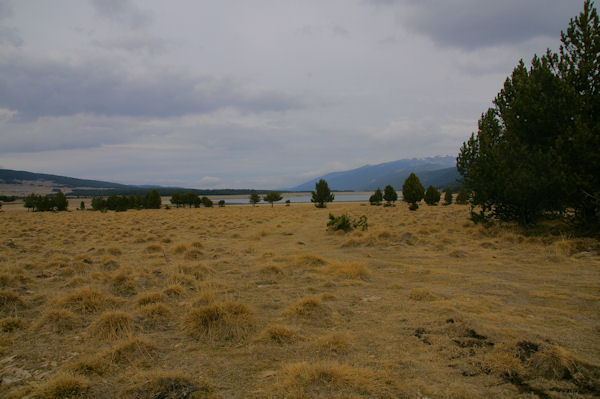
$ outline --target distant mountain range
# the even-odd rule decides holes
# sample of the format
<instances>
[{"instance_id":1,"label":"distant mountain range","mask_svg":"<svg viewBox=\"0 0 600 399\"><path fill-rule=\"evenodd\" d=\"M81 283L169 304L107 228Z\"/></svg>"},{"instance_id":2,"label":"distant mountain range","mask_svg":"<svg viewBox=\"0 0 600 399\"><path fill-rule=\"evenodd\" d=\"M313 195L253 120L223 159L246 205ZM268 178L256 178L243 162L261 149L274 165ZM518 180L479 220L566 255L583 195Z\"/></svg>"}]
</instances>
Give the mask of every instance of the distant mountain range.
<instances>
[{"instance_id":1,"label":"distant mountain range","mask_svg":"<svg viewBox=\"0 0 600 399\"><path fill-rule=\"evenodd\" d=\"M424 187L431 185L440 188L458 185L456 180L460 177L456 168L456 158L451 156L437 156L437 157L405 159L373 165L367 165L351 170L330 173L310 180L304 183L289 189L291 191L314 191L315 183L321 179L326 180L331 190L370 191L376 190L378 187L382 189L389 184L400 191L406 178L412 173L416 174Z\"/></svg>"},{"instance_id":2,"label":"distant mountain range","mask_svg":"<svg viewBox=\"0 0 600 399\"><path fill-rule=\"evenodd\" d=\"M390 184L399 191L405 179L412 171L417 175L425 187L431 185L441 188L458 185L456 181L459 177L455 164L455 158L450 156L440 156L420 159L406 159L374 165L367 165L352 170L330 173L310 180L302 184L280 191L314 191L315 183L321 178L326 179L331 190L346 191L373 191L379 187L383 189L386 185ZM56 175L6 169L0 169L0 195L9 195L24 196L34 192L40 194L46 194L60 190L73 196L104 196L112 194L125 195L142 194L154 188L158 189L161 195L168 196L175 192L191 191L201 195L215 195L246 194L251 193L251 189L230 189L202 190L179 187L165 187L149 185L128 185L103 181L74 178ZM255 190L260 194L266 193L266 190Z\"/></svg>"},{"instance_id":3,"label":"distant mountain range","mask_svg":"<svg viewBox=\"0 0 600 399\"><path fill-rule=\"evenodd\" d=\"M179 187L165 187L153 185L128 185L103 181L74 178L56 175L6 169L0 169L0 195L15 196L25 196L31 193L42 194L48 194L60 190L71 196L91 197L96 196L107 196L112 194L123 195L142 195L153 189L157 189L162 196L170 196L175 192L194 192L200 195L247 195L253 190L247 189L226 189L202 190ZM267 190L255 190L260 194L265 194Z\"/></svg>"}]
</instances>

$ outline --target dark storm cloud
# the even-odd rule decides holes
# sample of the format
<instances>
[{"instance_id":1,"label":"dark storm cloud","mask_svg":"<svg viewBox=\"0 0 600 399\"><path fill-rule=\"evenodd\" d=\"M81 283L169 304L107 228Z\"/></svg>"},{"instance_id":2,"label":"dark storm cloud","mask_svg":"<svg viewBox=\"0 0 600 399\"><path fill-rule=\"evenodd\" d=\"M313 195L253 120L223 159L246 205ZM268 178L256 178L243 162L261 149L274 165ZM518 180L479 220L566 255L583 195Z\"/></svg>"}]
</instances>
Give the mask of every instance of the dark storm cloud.
<instances>
[{"instance_id":1,"label":"dark storm cloud","mask_svg":"<svg viewBox=\"0 0 600 399\"><path fill-rule=\"evenodd\" d=\"M126 26L133 29L138 29L148 26L152 21L152 15L150 12L143 10L138 7L130 0L89 0L98 15L111 21L117 24Z\"/></svg>"},{"instance_id":2,"label":"dark storm cloud","mask_svg":"<svg viewBox=\"0 0 600 399\"><path fill-rule=\"evenodd\" d=\"M297 107L298 101L288 96L275 92L253 91L232 80L192 76L188 74L169 71L160 71L149 73L128 74L126 70L90 62L82 65L69 65L62 63L8 57L0 61L0 107L18 112L19 118L30 119L45 116L60 116L75 115L80 113L104 116L154 117L159 118L209 113L219 109L231 107L246 112L279 111Z\"/></svg>"},{"instance_id":3,"label":"dark storm cloud","mask_svg":"<svg viewBox=\"0 0 600 399\"><path fill-rule=\"evenodd\" d=\"M558 0L506 0L502 1L460 0L453 1L437 0L418 1L414 0L368 0L368 4L386 7L393 7L397 12L398 21L404 26L411 30L428 37L439 45L457 47L470 50L498 45L518 44L537 37L559 37L560 31L566 28L570 17L574 17L580 10L583 2Z\"/></svg>"}]
</instances>

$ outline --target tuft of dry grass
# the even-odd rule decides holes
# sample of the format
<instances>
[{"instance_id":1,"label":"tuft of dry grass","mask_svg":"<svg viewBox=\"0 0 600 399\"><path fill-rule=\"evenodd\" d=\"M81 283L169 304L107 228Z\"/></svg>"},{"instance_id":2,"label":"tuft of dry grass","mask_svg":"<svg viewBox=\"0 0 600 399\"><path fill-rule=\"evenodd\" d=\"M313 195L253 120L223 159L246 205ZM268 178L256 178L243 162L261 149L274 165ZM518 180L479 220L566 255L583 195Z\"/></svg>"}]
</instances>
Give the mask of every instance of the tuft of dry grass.
<instances>
[{"instance_id":1,"label":"tuft of dry grass","mask_svg":"<svg viewBox=\"0 0 600 399\"><path fill-rule=\"evenodd\" d=\"M292 317L297 317L308 321L313 320L317 321L329 318L331 314L331 310L327 305L323 303L321 298L317 296L312 296L306 297L300 299L288 307L284 312L285 315Z\"/></svg>"},{"instance_id":2,"label":"tuft of dry grass","mask_svg":"<svg viewBox=\"0 0 600 399\"><path fill-rule=\"evenodd\" d=\"M102 357L109 359L112 363L121 364L132 364L136 363L140 360L153 360L158 351L157 346L149 342L146 338L134 337L126 340L117 344L105 353Z\"/></svg>"},{"instance_id":3,"label":"tuft of dry grass","mask_svg":"<svg viewBox=\"0 0 600 399\"><path fill-rule=\"evenodd\" d=\"M0 331L5 332L12 332L16 330L24 328L25 324L21 318L13 317L6 317L8 318L4 318L0 319Z\"/></svg>"},{"instance_id":4,"label":"tuft of dry grass","mask_svg":"<svg viewBox=\"0 0 600 399\"><path fill-rule=\"evenodd\" d=\"M126 398L144 399L169 398L183 398L181 399L206 397L214 390L212 386L203 379L193 378L182 372L157 370L144 373L136 376L134 382L134 386L123 391L121 397Z\"/></svg>"},{"instance_id":5,"label":"tuft of dry grass","mask_svg":"<svg viewBox=\"0 0 600 399\"><path fill-rule=\"evenodd\" d=\"M171 319L172 313L171 309L165 304L160 302L146 305L140 307L139 311L144 319L144 325L147 327L160 329L167 328L168 324Z\"/></svg>"},{"instance_id":6,"label":"tuft of dry grass","mask_svg":"<svg viewBox=\"0 0 600 399\"><path fill-rule=\"evenodd\" d=\"M159 303L160 302L164 302L166 299L163 293L159 292L148 292L150 293L146 293L138 295L136 302L138 306L143 306L151 304Z\"/></svg>"},{"instance_id":7,"label":"tuft of dry grass","mask_svg":"<svg viewBox=\"0 0 600 399\"><path fill-rule=\"evenodd\" d=\"M61 373L46 381L43 385L39 386L33 396L34 398L45 399L63 399L82 398L89 397L89 393L90 385L87 379L77 376Z\"/></svg>"},{"instance_id":8,"label":"tuft of dry grass","mask_svg":"<svg viewBox=\"0 0 600 399\"><path fill-rule=\"evenodd\" d=\"M65 309L52 309L45 312L41 317L39 321L35 324L34 329L38 330L45 327L56 333L60 334L75 329L80 323L78 317L70 311Z\"/></svg>"},{"instance_id":9,"label":"tuft of dry grass","mask_svg":"<svg viewBox=\"0 0 600 399\"><path fill-rule=\"evenodd\" d=\"M5 290L0 290L0 311L7 313L14 313L19 310L25 307L25 303L20 296L16 294L11 291Z\"/></svg>"},{"instance_id":10,"label":"tuft of dry grass","mask_svg":"<svg viewBox=\"0 0 600 399\"><path fill-rule=\"evenodd\" d=\"M109 341L123 338L131 336L134 326L134 322L133 318L130 314L120 311L110 311L102 314L92 323L88 329L88 332L91 337L102 340Z\"/></svg>"},{"instance_id":11,"label":"tuft of dry grass","mask_svg":"<svg viewBox=\"0 0 600 399\"><path fill-rule=\"evenodd\" d=\"M184 319L184 327L188 332L192 336L199 339L206 339L218 341L237 341L245 339L255 327L254 312L250 307L245 304L237 302L216 302L209 305L195 307L188 311Z\"/></svg>"},{"instance_id":12,"label":"tuft of dry grass","mask_svg":"<svg viewBox=\"0 0 600 399\"><path fill-rule=\"evenodd\" d=\"M430 291L425 289L414 289L410 291L409 296L410 299L416 301L433 301L437 299L436 295Z\"/></svg>"},{"instance_id":13,"label":"tuft of dry grass","mask_svg":"<svg viewBox=\"0 0 600 399\"><path fill-rule=\"evenodd\" d=\"M114 304L116 302L111 298L109 297L103 292L91 287L82 287L59 296L55 300L56 303L61 306L80 313L94 313Z\"/></svg>"},{"instance_id":14,"label":"tuft of dry grass","mask_svg":"<svg viewBox=\"0 0 600 399\"><path fill-rule=\"evenodd\" d=\"M345 354L349 352L353 345L353 340L351 335L346 332L335 332L320 337L315 343L316 348L318 353L326 355L338 355Z\"/></svg>"},{"instance_id":15,"label":"tuft of dry grass","mask_svg":"<svg viewBox=\"0 0 600 399\"><path fill-rule=\"evenodd\" d=\"M340 276L348 279L352 279L368 281L371 275L371 272L365 264L361 262L333 262L327 267L327 271L331 274L336 276Z\"/></svg>"},{"instance_id":16,"label":"tuft of dry grass","mask_svg":"<svg viewBox=\"0 0 600 399\"><path fill-rule=\"evenodd\" d=\"M302 362L289 365L284 368L281 374L282 380L280 384L280 388L286 398L331 398L358 397L355 395L369 395L375 387L374 381L375 377L372 371L362 368L357 368L329 361L312 363Z\"/></svg>"},{"instance_id":17,"label":"tuft of dry grass","mask_svg":"<svg viewBox=\"0 0 600 399\"><path fill-rule=\"evenodd\" d=\"M268 342L273 342L280 345L285 344L292 344L298 341L300 338L297 333L297 332L288 327L281 325L275 324L277 325L271 325L264 329L260 334L258 340Z\"/></svg>"}]
</instances>

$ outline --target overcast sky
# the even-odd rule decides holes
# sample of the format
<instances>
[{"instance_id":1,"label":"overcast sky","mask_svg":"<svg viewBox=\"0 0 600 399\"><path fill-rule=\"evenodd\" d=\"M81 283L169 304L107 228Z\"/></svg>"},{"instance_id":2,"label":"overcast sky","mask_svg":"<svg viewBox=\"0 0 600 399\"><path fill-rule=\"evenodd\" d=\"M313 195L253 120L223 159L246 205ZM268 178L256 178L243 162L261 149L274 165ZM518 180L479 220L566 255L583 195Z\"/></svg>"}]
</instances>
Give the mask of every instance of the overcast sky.
<instances>
[{"instance_id":1,"label":"overcast sky","mask_svg":"<svg viewBox=\"0 0 600 399\"><path fill-rule=\"evenodd\" d=\"M583 0L228 0L214 1L52 0L0 0L0 167L133 184L179 185L198 188L288 188L324 173L405 158L445 155L456 155L520 58L528 63L534 53L541 54L547 48L558 49L561 31L583 9Z\"/></svg>"}]
</instances>

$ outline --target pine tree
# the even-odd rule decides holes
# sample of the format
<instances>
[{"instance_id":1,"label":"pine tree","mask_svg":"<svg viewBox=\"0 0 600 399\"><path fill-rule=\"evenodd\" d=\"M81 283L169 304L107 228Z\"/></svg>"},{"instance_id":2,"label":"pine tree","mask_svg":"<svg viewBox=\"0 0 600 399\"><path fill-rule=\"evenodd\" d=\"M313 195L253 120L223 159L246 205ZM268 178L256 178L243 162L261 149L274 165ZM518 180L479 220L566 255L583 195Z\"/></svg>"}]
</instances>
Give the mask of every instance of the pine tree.
<instances>
[{"instance_id":1,"label":"pine tree","mask_svg":"<svg viewBox=\"0 0 600 399\"><path fill-rule=\"evenodd\" d=\"M402 190L403 200L410 204L409 209L414 210L418 209L418 203L423 199L424 195L424 189L419 180L417 176L412 172L405 181Z\"/></svg>"},{"instance_id":2,"label":"pine tree","mask_svg":"<svg viewBox=\"0 0 600 399\"><path fill-rule=\"evenodd\" d=\"M431 185L430 185L425 192L424 197L424 199L427 205L434 206L438 205L439 202L441 198L441 194L440 193L436 188Z\"/></svg>"},{"instance_id":3,"label":"pine tree","mask_svg":"<svg viewBox=\"0 0 600 399\"><path fill-rule=\"evenodd\" d=\"M383 198L386 202L385 206L392 206L394 202L398 199L398 196L396 191L391 185L387 185L384 189Z\"/></svg>"},{"instance_id":4,"label":"pine tree","mask_svg":"<svg viewBox=\"0 0 600 399\"><path fill-rule=\"evenodd\" d=\"M254 191L250 194L249 201L254 207L258 202L262 201L261 200L261 197L255 192Z\"/></svg>"},{"instance_id":5,"label":"pine tree","mask_svg":"<svg viewBox=\"0 0 600 399\"><path fill-rule=\"evenodd\" d=\"M378 187L374 194L370 196L369 201L371 205L380 206L383 199L383 195L381 190L380 189Z\"/></svg>"},{"instance_id":6,"label":"pine tree","mask_svg":"<svg viewBox=\"0 0 600 399\"><path fill-rule=\"evenodd\" d=\"M265 202L269 202L272 206L273 208L273 203L279 201L284 198L280 195L280 193L276 191L272 191L265 195L263 199Z\"/></svg>"},{"instance_id":7,"label":"pine tree","mask_svg":"<svg viewBox=\"0 0 600 399\"><path fill-rule=\"evenodd\" d=\"M315 189L317 191L312 191L312 195L311 202L314 203L317 208L326 208L326 202L332 202L335 197L333 193L331 193L327 183L324 179L320 179L316 184Z\"/></svg>"},{"instance_id":8,"label":"pine tree","mask_svg":"<svg viewBox=\"0 0 600 399\"><path fill-rule=\"evenodd\" d=\"M447 205L445 206L452 204L453 198L452 189L451 191L448 187L444 192L444 201L443 205Z\"/></svg>"}]
</instances>

